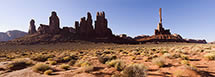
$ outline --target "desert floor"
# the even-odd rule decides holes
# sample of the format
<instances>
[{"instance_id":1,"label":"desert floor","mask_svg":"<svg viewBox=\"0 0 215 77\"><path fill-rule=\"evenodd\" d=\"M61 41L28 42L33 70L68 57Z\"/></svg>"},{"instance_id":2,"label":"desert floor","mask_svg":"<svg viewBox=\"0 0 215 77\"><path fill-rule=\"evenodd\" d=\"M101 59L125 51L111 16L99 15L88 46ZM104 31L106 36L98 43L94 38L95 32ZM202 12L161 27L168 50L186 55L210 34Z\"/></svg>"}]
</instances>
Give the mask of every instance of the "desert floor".
<instances>
[{"instance_id":1,"label":"desert floor","mask_svg":"<svg viewBox=\"0 0 215 77\"><path fill-rule=\"evenodd\" d=\"M59 43L55 44L33 45L4 45L0 46L0 77L141 77L145 76L150 77L215 77L215 45L211 44L199 44L177 43L172 43L150 44L129 45L127 44L113 44L99 43L83 42L78 43Z\"/></svg>"}]
</instances>

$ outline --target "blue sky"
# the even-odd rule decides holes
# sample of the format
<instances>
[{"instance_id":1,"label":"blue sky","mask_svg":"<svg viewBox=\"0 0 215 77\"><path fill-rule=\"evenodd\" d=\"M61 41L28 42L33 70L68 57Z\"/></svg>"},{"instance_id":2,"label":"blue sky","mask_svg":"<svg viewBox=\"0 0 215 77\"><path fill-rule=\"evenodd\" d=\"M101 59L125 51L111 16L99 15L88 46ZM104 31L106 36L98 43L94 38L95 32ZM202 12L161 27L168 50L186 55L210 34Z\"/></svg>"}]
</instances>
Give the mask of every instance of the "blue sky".
<instances>
[{"instance_id":1,"label":"blue sky","mask_svg":"<svg viewBox=\"0 0 215 77\"><path fill-rule=\"evenodd\" d=\"M112 30L114 34L122 34L124 33L128 35L133 37L139 35L145 34L146 35L150 35L154 34L154 29L156 28L159 21L159 8L162 8L163 12L163 27L170 29L172 33L177 33L186 38L201 39L205 39L208 41L215 41L215 35L214 37L215 29L214 31L215 25L215 0L0 0L0 32L4 32L10 30L17 30L28 31L30 19L35 19L37 28L38 28L39 24L48 24L48 18L50 15L51 11L56 11L60 19L61 27L66 26L74 26L74 21L79 21L81 17L86 16L87 12L90 11L93 17L93 20L95 20L95 16L97 11L105 11L109 23L108 25Z\"/></svg>"}]
</instances>

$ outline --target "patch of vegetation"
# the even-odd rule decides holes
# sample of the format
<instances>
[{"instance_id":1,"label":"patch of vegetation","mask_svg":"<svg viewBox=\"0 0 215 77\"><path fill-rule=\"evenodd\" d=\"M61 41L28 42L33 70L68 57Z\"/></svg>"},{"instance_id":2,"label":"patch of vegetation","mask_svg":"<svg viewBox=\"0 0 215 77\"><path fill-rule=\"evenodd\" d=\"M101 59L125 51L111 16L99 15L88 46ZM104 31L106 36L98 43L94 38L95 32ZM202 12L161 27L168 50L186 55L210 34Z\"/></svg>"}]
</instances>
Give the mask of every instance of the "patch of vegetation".
<instances>
[{"instance_id":1,"label":"patch of vegetation","mask_svg":"<svg viewBox=\"0 0 215 77\"><path fill-rule=\"evenodd\" d=\"M53 72L53 70L47 70L43 73L46 75L51 75Z\"/></svg>"},{"instance_id":2,"label":"patch of vegetation","mask_svg":"<svg viewBox=\"0 0 215 77\"><path fill-rule=\"evenodd\" d=\"M122 73L121 77L146 77L147 75L147 69L144 64L134 64L127 66L122 72Z\"/></svg>"},{"instance_id":3,"label":"patch of vegetation","mask_svg":"<svg viewBox=\"0 0 215 77\"><path fill-rule=\"evenodd\" d=\"M67 70L71 67L67 64L63 64L59 66L61 67L59 68L66 70Z\"/></svg>"},{"instance_id":4,"label":"patch of vegetation","mask_svg":"<svg viewBox=\"0 0 215 77\"><path fill-rule=\"evenodd\" d=\"M31 65L33 65L32 61L31 60L21 59L17 59L15 60L11 63L8 64L7 67L10 71L23 69Z\"/></svg>"},{"instance_id":5,"label":"patch of vegetation","mask_svg":"<svg viewBox=\"0 0 215 77\"><path fill-rule=\"evenodd\" d=\"M55 61L48 61L48 63L52 65L56 65L58 63Z\"/></svg>"},{"instance_id":6,"label":"patch of vegetation","mask_svg":"<svg viewBox=\"0 0 215 77\"><path fill-rule=\"evenodd\" d=\"M39 63L37 64L36 65L32 67L33 71L40 73L44 73L46 71L51 69L51 67L50 66L46 64Z\"/></svg>"},{"instance_id":7,"label":"patch of vegetation","mask_svg":"<svg viewBox=\"0 0 215 77\"><path fill-rule=\"evenodd\" d=\"M98 60L102 63L104 64L109 61L116 59L118 58L114 55L112 56L101 55L103 56L97 56Z\"/></svg>"},{"instance_id":8,"label":"patch of vegetation","mask_svg":"<svg viewBox=\"0 0 215 77\"><path fill-rule=\"evenodd\" d=\"M119 71L122 71L125 67L124 63L120 60L111 60L110 62L106 62L106 64L112 67L113 67Z\"/></svg>"},{"instance_id":9,"label":"patch of vegetation","mask_svg":"<svg viewBox=\"0 0 215 77\"><path fill-rule=\"evenodd\" d=\"M205 58L208 60L215 60L215 54L213 53L208 53L204 55L204 59Z\"/></svg>"},{"instance_id":10,"label":"patch of vegetation","mask_svg":"<svg viewBox=\"0 0 215 77\"><path fill-rule=\"evenodd\" d=\"M181 59L185 60L189 60L189 59L188 55L181 54L181 56L180 54Z\"/></svg>"},{"instance_id":11,"label":"patch of vegetation","mask_svg":"<svg viewBox=\"0 0 215 77\"><path fill-rule=\"evenodd\" d=\"M44 62L48 60L48 58L53 58L54 56L55 55L45 54L38 54L40 55L35 55L32 57L30 58L35 61L39 61Z\"/></svg>"},{"instance_id":12,"label":"patch of vegetation","mask_svg":"<svg viewBox=\"0 0 215 77\"><path fill-rule=\"evenodd\" d=\"M182 60L180 63L180 64L189 65L189 61L187 60Z\"/></svg>"},{"instance_id":13,"label":"patch of vegetation","mask_svg":"<svg viewBox=\"0 0 215 77\"><path fill-rule=\"evenodd\" d=\"M154 58L152 59L152 63L155 64L160 67L164 67L165 65L165 58L161 57L157 57L159 58Z\"/></svg>"}]
</instances>

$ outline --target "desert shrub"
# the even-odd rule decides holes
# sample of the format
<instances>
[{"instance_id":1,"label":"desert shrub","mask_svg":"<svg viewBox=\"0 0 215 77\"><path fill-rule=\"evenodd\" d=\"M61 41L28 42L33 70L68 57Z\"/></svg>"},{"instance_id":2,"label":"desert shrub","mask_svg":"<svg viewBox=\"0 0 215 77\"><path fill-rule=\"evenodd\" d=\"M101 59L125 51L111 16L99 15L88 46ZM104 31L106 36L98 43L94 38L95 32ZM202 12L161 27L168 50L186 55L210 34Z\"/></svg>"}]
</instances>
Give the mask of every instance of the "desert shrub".
<instances>
[{"instance_id":1,"label":"desert shrub","mask_svg":"<svg viewBox=\"0 0 215 77\"><path fill-rule=\"evenodd\" d=\"M77 62L76 61L75 66L81 67L90 66L91 65L88 61L84 61L82 60Z\"/></svg>"},{"instance_id":2,"label":"desert shrub","mask_svg":"<svg viewBox=\"0 0 215 77\"><path fill-rule=\"evenodd\" d=\"M186 68L194 71L198 71L197 67L195 65L191 64L190 64L186 66Z\"/></svg>"},{"instance_id":3,"label":"desert shrub","mask_svg":"<svg viewBox=\"0 0 215 77\"><path fill-rule=\"evenodd\" d=\"M155 64L160 67L164 67L165 65L165 58L161 57L157 57L159 58L154 58L152 59L152 63Z\"/></svg>"},{"instance_id":4,"label":"desert shrub","mask_svg":"<svg viewBox=\"0 0 215 77\"><path fill-rule=\"evenodd\" d=\"M108 56L104 55L102 56L97 56L98 60L102 63L104 64L109 61L116 59L118 58L114 55L112 56Z\"/></svg>"},{"instance_id":5,"label":"desert shrub","mask_svg":"<svg viewBox=\"0 0 215 77\"><path fill-rule=\"evenodd\" d=\"M53 70L47 70L43 73L46 75L51 75L53 72Z\"/></svg>"},{"instance_id":6,"label":"desert shrub","mask_svg":"<svg viewBox=\"0 0 215 77\"><path fill-rule=\"evenodd\" d=\"M111 60L110 62L106 62L107 65L113 67L119 71L122 71L123 70L125 66L123 62L120 60Z\"/></svg>"},{"instance_id":7,"label":"desert shrub","mask_svg":"<svg viewBox=\"0 0 215 77\"><path fill-rule=\"evenodd\" d=\"M53 61L55 59L51 58L48 58L48 61Z\"/></svg>"},{"instance_id":8,"label":"desert shrub","mask_svg":"<svg viewBox=\"0 0 215 77\"><path fill-rule=\"evenodd\" d=\"M179 63L186 65L189 65L189 61L185 60L183 60Z\"/></svg>"},{"instance_id":9,"label":"desert shrub","mask_svg":"<svg viewBox=\"0 0 215 77\"><path fill-rule=\"evenodd\" d=\"M87 72L88 73L95 70L94 67L95 66L90 65L88 66L84 66L82 69L83 72Z\"/></svg>"},{"instance_id":10,"label":"desert shrub","mask_svg":"<svg viewBox=\"0 0 215 77\"><path fill-rule=\"evenodd\" d=\"M183 77L184 71L178 70L176 71L172 74L176 77Z\"/></svg>"},{"instance_id":11,"label":"desert shrub","mask_svg":"<svg viewBox=\"0 0 215 77\"><path fill-rule=\"evenodd\" d=\"M18 70L23 69L31 65L33 65L32 61L31 60L23 59L17 59L7 65L7 67L10 71L14 70Z\"/></svg>"},{"instance_id":12,"label":"desert shrub","mask_svg":"<svg viewBox=\"0 0 215 77\"><path fill-rule=\"evenodd\" d=\"M56 65L58 63L55 61L48 61L48 63L52 65Z\"/></svg>"},{"instance_id":13,"label":"desert shrub","mask_svg":"<svg viewBox=\"0 0 215 77\"><path fill-rule=\"evenodd\" d=\"M161 51L162 54L166 53L170 53L167 51Z\"/></svg>"},{"instance_id":14,"label":"desert shrub","mask_svg":"<svg viewBox=\"0 0 215 77\"><path fill-rule=\"evenodd\" d=\"M208 53L204 55L204 59L205 58L208 60L215 60L215 54L213 53Z\"/></svg>"},{"instance_id":15,"label":"desert shrub","mask_svg":"<svg viewBox=\"0 0 215 77\"><path fill-rule=\"evenodd\" d=\"M189 57L186 55L182 54L180 55L181 59L185 60L189 60Z\"/></svg>"},{"instance_id":16,"label":"desert shrub","mask_svg":"<svg viewBox=\"0 0 215 77\"><path fill-rule=\"evenodd\" d=\"M63 64L59 66L61 67L59 68L67 70L71 67L67 64Z\"/></svg>"},{"instance_id":17,"label":"desert shrub","mask_svg":"<svg viewBox=\"0 0 215 77\"><path fill-rule=\"evenodd\" d=\"M173 56L169 53L165 53L161 56L168 58L171 58Z\"/></svg>"},{"instance_id":18,"label":"desert shrub","mask_svg":"<svg viewBox=\"0 0 215 77\"><path fill-rule=\"evenodd\" d=\"M147 74L147 70L145 66L143 65L145 64L134 64L127 66L123 71L121 77L146 77Z\"/></svg>"},{"instance_id":19,"label":"desert shrub","mask_svg":"<svg viewBox=\"0 0 215 77\"><path fill-rule=\"evenodd\" d=\"M58 57L57 62L62 63L69 62L71 60L78 60L79 57L75 55L72 55L68 56L64 56Z\"/></svg>"},{"instance_id":20,"label":"desert shrub","mask_svg":"<svg viewBox=\"0 0 215 77\"><path fill-rule=\"evenodd\" d=\"M32 57L31 58L32 60L44 62L45 60L46 62L48 58L53 58L54 56L55 55L43 54L38 54L40 55L35 55Z\"/></svg>"},{"instance_id":21,"label":"desert shrub","mask_svg":"<svg viewBox=\"0 0 215 77\"><path fill-rule=\"evenodd\" d=\"M44 73L46 71L51 69L51 67L50 66L46 64L39 63L37 64L36 65L32 67L33 71L40 73Z\"/></svg>"},{"instance_id":22,"label":"desert shrub","mask_svg":"<svg viewBox=\"0 0 215 77\"><path fill-rule=\"evenodd\" d=\"M76 60L71 60L67 63L72 66L76 63Z\"/></svg>"}]
</instances>

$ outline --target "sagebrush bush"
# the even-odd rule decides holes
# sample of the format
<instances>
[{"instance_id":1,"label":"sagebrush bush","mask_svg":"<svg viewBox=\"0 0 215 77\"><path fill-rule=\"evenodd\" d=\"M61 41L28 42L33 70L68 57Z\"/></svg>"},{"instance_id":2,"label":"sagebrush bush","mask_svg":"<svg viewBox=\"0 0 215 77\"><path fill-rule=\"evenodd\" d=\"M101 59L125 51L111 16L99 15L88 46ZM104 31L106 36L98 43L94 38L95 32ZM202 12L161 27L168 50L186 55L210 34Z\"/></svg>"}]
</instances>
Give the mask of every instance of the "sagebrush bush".
<instances>
[{"instance_id":1,"label":"sagebrush bush","mask_svg":"<svg viewBox=\"0 0 215 77\"><path fill-rule=\"evenodd\" d=\"M189 61L185 60L183 60L179 63L186 65L189 65Z\"/></svg>"},{"instance_id":2,"label":"sagebrush bush","mask_svg":"<svg viewBox=\"0 0 215 77\"><path fill-rule=\"evenodd\" d=\"M39 63L37 64L36 65L32 67L33 71L40 73L44 73L46 71L51 69L51 67L50 66L46 64Z\"/></svg>"},{"instance_id":3,"label":"sagebrush bush","mask_svg":"<svg viewBox=\"0 0 215 77\"><path fill-rule=\"evenodd\" d=\"M90 65L88 66L86 66L82 67L83 72L87 72L88 73L92 71L94 71L94 66Z\"/></svg>"},{"instance_id":4,"label":"sagebrush bush","mask_svg":"<svg viewBox=\"0 0 215 77\"><path fill-rule=\"evenodd\" d=\"M165 65L165 58L161 57L157 57L159 58L154 58L152 59L152 63L155 64L160 67L164 67Z\"/></svg>"},{"instance_id":5,"label":"sagebrush bush","mask_svg":"<svg viewBox=\"0 0 215 77\"><path fill-rule=\"evenodd\" d=\"M181 56L180 54L181 59L185 60L189 60L189 59L188 55L181 54Z\"/></svg>"},{"instance_id":6,"label":"sagebrush bush","mask_svg":"<svg viewBox=\"0 0 215 77\"><path fill-rule=\"evenodd\" d=\"M7 67L10 71L14 70L18 70L23 69L31 65L33 65L32 61L31 60L21 59L17 59L7 65Z\"/></svg>"},{"instance_id":7,"label":"sagebrush bush","mask_svg":"<svg viewBox=\"0 0 215 77\"><path fill-rule=\"evenodd\" d=\"M134 64L127 66L122 72L122 73L121 77L146 77L147 75L147 69L144 64Z\"/></svg>"},{"instance_id":8,"label":"sagebrush bush","mask_svg":"<svg viewBox=\"0 0 215 77\"><path fill-rule=\"evenodd\" d=\"M53 70L47 70L43 73L46 75L51 75L53 72Z\"/></svg>"},{"instance_id":9,"label":"sagebrush bush","mask_svg":"<svg viewBox=\"0 0 215 77\"><path fill-rule=\"evenodd\" d=\"M81 67L90 66L91 64L87 61L86 61L81 60L77 62L76 61L75 66Z\"/></svg>"},{"instance_id":10,"label":"sagebrush bush","mask_svg":"<svg viewBox=\"0 0 215 77\"><path fill-rule=\"evenodd\" d=\"M114 55L112 56L102 55L104 56L97 56L98 60L102 63L104 64L109 61L116 59L118 58Z\"/></svg>"},{"instance_id":11,"label":"sagebrush bush","mask_svg":"<svg viewBox=\"0 0 215 77\"><path fill-rule=\"evenodd\" d=\"M54 56L55 55L45 54L38 54L40 55L35 55L31 57L32 60L39 61L43 62L48 60L49 58L53 58Z\"/></svg>"},{"instance_id":12,"label":"sagebrush bush","mask_svg":"<svg viewBox=\"0 0 215 77\"><path fill-rule=\"evenodd\" d=\"M62 69L68 70L70 67L68 64L61 64L60 67Z\"/></svg>"},{"instance_id":13,"label":"sagebrush bush","mask_svg":"<svg viewBox=\"0 0 215 77\"><path fill-rule=\"evenodd\" d=\"M122 71L123 70L125 66L123 62L120 60L111 60L110 62L106 62L107 65L113 67L119 71Z\"/></svg>"},{"instance_id":14,"label":"sagebrush bush","mask_svg":"<svg viewBox=\"0 0 215 77\"><path fill-rule=\"evenodd\" d=\"M55 61L48 61L48 63L52 65L56 65L58 63Z\"/></svg>"},{"instance_id":15,"label":"sagebrush bush","mask_svg":"<svg viewBox=\"0 0 215 77\"><path fill-rule=\"evenodd\" d=\"M76 63L76 60L71 60L67 63L72 66Z\"/></svg>"},{"instance_id":16,"label":"sagebrush bush","mask_svg":"<svg viewBox=\"0 0 215 77\"><path fill-rule=\"evenodd\" d=\"M205 58L208 60L215 60L215 54L213 53L208 53L204 55L204 59Z\"/></svg>"}]
</instances>

